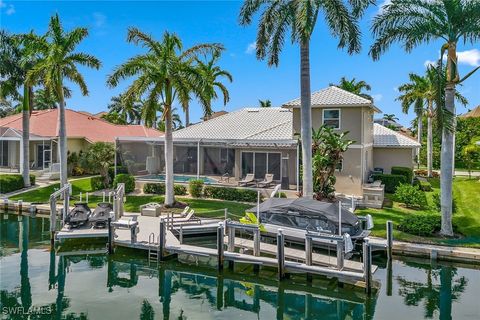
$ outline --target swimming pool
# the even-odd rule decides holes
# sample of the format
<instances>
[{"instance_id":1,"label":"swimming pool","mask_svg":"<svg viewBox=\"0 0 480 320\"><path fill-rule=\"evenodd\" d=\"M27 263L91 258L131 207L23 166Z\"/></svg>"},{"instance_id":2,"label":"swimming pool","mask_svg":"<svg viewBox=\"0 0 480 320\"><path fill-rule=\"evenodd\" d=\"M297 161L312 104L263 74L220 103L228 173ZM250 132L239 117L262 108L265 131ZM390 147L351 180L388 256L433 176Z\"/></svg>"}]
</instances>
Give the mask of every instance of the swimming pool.
<instances>
[{"instance_id":1,"label":"swimming pool","mask_svg":"<svg viewBox=\"0 0 480 320\"><path fill-rule=\"evenodd\" d=\"M161 174L157 175L154 174L138 177L137 180L154 181L165 181L165 174ZM187 183L191 180L197 180L197 176L181 175L174 175L174 182L181 183ZM207 177L203 176L199 176L199 180L203 180L205 184L214 184L218 183L217 180Z\"/></svg>"}]
</instances>

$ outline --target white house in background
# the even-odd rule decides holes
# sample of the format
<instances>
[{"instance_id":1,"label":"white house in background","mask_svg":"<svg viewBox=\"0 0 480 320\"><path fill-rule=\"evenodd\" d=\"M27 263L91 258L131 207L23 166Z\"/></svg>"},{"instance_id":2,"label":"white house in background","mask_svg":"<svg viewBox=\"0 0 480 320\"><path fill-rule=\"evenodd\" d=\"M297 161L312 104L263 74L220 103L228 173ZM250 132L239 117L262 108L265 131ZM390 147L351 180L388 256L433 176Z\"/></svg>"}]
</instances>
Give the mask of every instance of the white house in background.
<instances>
[{"instance_id":1,"label":"white house in background","mask_svg":"<svg viewBox=\"0 0 480 320\"><path fill-rule=\"evenodd\" d=\"M258 179L264 178L267 173L273 174L275 181L283 184L283 188L299 189L299 148L298 141L300 130L300 98L286 103L280 108L244 108L190 126L173 132L174 148L174 173L183 175L214 176L228 175L236 180L240 180L251 172ZM381 168L388 174L392 166L413 167L414 152L420 145L413 139L373 122L373 114L380 111L371 101L336 87L329 87L312 94L312 122L315 129L324 124L328 124L340 132L348 131L347 138L355 141L344 154L344 159L336 174L337 178L336 190L341 193L361 196L370 173L375 168ZM137 175L162 173L164 169L163 148L163 137L153 138L139 138L117 137L121 160Z\"/></svg>"}]
</instances>

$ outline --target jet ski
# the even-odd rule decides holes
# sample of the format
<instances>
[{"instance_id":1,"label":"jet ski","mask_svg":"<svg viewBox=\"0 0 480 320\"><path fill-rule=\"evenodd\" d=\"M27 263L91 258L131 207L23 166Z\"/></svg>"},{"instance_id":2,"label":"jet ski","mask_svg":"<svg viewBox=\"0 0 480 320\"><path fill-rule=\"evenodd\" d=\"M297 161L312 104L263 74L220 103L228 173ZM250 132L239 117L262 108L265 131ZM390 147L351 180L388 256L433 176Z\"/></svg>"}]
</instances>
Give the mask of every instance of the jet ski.
<instances>
[{"instance_id":1,"label":"jet ski","mask_svg":"<svg viewBox=\"0 0 480 320\"><path fill-rule=\"evenodd\" d=\"M112 204L111 204L107 202L101 202L103 203L98 203L98 204L93 213L90 215L89 220L92 224L94 228L104 228L107 226L108 218L110 213L113 209Z\"/></svg>"},{"instance_id":2,"label":"jet ski","mask_svg":"<svg viewBox=\"0 0 480 320\"><path fill-rule=\"evenodd\" d=\"M91 211L87 203L75 203L75 207L69 212L65 220L65 224L69 226L71 228L75 228L79 227L83 225L88 221Z\"/></svg>"}]
</instances>

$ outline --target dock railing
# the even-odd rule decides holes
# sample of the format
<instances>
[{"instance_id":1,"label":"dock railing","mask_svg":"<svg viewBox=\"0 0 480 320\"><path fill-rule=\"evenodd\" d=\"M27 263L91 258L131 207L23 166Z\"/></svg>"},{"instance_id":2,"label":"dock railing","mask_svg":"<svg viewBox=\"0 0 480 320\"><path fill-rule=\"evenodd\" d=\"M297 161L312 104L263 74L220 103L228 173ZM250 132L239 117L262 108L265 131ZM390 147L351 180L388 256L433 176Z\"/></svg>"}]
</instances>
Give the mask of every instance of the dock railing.
<instances>
[{"instance_id":1,"label":"dock railing","mask_svg":"<svg viewBox=\"0 0 480 320\"><path fill-rule=\"evenodd\" d=\"M61 188L50 195L49 201L50 205L50 226L51 242L53 243L55 238L56 226L57 204L57 199L63 196L62 224L63 225L68 213L69 209L69 201L71 190L71 184L66 184Z\"/></svg>"},{"instance_id":2,"label":"dock railing","mask_svg":"<svg viewBox=\"0 0 480 320\"><path fill-rule=\"evenodd\" d=\"M124 206L123 201L124 203L125 189L125 184L123 183L119 183L116 190L114 191L113 202L113 210L115 214L115 220L117 220L121 217L123 216L124 210Z\"/></svg>"}]
</instances>

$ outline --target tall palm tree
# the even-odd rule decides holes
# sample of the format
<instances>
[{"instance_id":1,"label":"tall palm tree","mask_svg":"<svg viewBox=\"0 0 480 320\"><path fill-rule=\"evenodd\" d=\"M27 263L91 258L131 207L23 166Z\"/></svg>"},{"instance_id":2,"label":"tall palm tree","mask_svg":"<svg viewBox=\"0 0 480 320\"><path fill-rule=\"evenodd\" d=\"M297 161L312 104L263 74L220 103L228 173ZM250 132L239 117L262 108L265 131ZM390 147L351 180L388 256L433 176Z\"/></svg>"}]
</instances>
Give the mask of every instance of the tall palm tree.
<instances>
[{"instance_id":1,"label":"tall palm tree","mask_svg":"<svg viewBox=\"0 0 480 320\"><path fill-rule=\"evenodd\" d=\"M135 28L130 28L128 32L127 41L146 48L148 52L134 56L116 68L107 80L107 84L112 87L117 86L120 80L136 77L124 94L127 101L135 101L145 95L146 99L142 109L142 117L147 125L151 125L155 122L157 113L159 109L159 105L163 107L163 113L162 118L165 122L165 166L166 176L165 180L166 190L164 203L168 206L173 205L175 201L173 189L173 148L172 125L172 110L175 102L179 102L183 105L192 94L199 98L202 93L202 78L194 63L199 54L221 51L223 47L218 44L200 44L184 51L180 37L165 31L161 42Z\"/></svg>"},{"instance_id":2,"label":"tall palm tree","mask_svg":"<svg viewBox=\"0 0 480 320\"><path fill-rule=\"evenodd\" d=\"M220 52L215 52L207 62L200 59L196 59L197 67L203 81L202 89L202 93L199 99L203 107L206 116L210 116L212 112L211 102L218 98L217 89L220 91L223 97L223 104L225 107L230 98L228 90L224 84L219 79L223 77L226 78L229 82L233 82L233 77L228 71L224 70L217 64L220 57ZM186 126L189 126L188 106L186 109Z\"/></svg>"},{"instance_id":3,"label":"tall palm tree","mask_svg":"<svg viewBox=\"0 0 480 320\"><path fill-rule=\"evenodd\" d=\"M371 0L360 0L354 1L334 0L312 1L245 0L240 12L240 24L245 25L251 24L256 13L262 12L259 22L256 43L256 56L260 59L268 59L269 66L277 66L279 62L279 56L282 50L286 37L290 35L291 41L300 45L300 75L301 107L301 131L303 178L303 196L309 198L313 197L312 164L312 129L311 106L310 67L310 42L319 14L324 17L329 30L334 36L339 38L339 47L348 49L348 53L352 54L360 51L360 32L357 20L361 17L365 9L375 1Z\"/></svg>"},{"instance_id":4,"label":"tall palm tree","mask_svg":"<svg viewBox=\"0 0 480 320\"><path fill-rule=\"evenodd\" d=\"M270 100L268 99L264 100L259 100L259 104L261 108L268 108L272 106L272 104Z\"/></svg>"},{"instance_id":5,"label":"tall palm tree","mask_svg":"<svg viewBox=\"0 0 480 320\"><path fill-rule=\"evenodd\" d=\"M172 112L172 117L171 115L172 121L172 129L175 130L179 129L183 127L180 115L178 114L177 109L178 108L174 107L171 112ZM165 121L164 121L162 116L157 118L156 127L157 129L161 131L165 131ZM162 106L159 106L159 114L163 115L164 110Z\"/></svg>"},{"instance_id":6,"label":"tall palm tree","mask_svg":"<svg viewBox=\"0 0 480 320\"><path fill-rule=\"evenodd\" d=\"M140 124L141 118L141 109L142 107L140 101L134 101L131 103L127 103L122 95L118 95L111 98L111 102L108 106L109 112L115 112L123 119L125 123L134 124Z\"/></svg>"},{"instance_id":7,"label":"tall palm tree","mask_svg":"<svg viewBox=\"0 0 480 320\"><path fill-rule=\"evenodd\" d=\"M76 48L88 35L88 30L85 28L76 28L69 32L65 31L62 26L58 14L51 17L47 34L46 41L38 46L41 53L41 57L35 65L27 74L27 83L31 84L37 81L41 81L48 92L53 92L58 99L59 103L59 138L61 178L61 186L67 184L67 143L65 117L65 105L64 78L79 86L82 95L88 95L88 89L83 77L77 68L77 65L93 68L98 70L101 66L101 62L93 56L82 52L76 52Z\"/></svg>"},{"instance_id":8,"label":"tall palm tree","mask_svg":"<svg viewBox=\"0 0 480 320\"><path fill-rule=\"evenodd\" d=\"M47 92L46 90L42 89L38 89L35 91L34 100L34 106L35 110L41 110L54 109L58 108L58 99L54 96L52 92ZM65 87L64 90L65 92Z\"/></svg>"},{"instance_id":9,"label":"tall palm tree","mask_svg":"<svg viewBox=\"0 0 480 320\"><path fill-rule=\"evenodd\" d=\"M440 64L444 54L447 50L447 76L445 90L445 103L444 110L448 117L444 117L445 121L442 131L441 176L441 203L442 221L441 234L447 236L453 236L452 217L452 195L454 133L455 127L454 118L455 112L454 99L456 86L473 74L480 66L476 68L460 79L457 66L457 43L461 40L465 43L474 43L480 39L480 1L474 0L440 0L436 1L424 0L392 0L390 4L384 6L380 14L373 19L372 30L375 37L375 41L370 50L370 54L376 61L394 42L400 42L408 53L420 44L429 43L438 40L444 41L441 51Z\"/></svg>"},{"instance_id":10,"label":"tall palm tree","mask_svg":"<svg viewBox=\"0 0 480 320\"><path fill-rule=\"evenodd\" d=\"M373 101L373 97L361 91L365 90L370 91L371 90L371 86L366 82L362 80L358 81L354 78L353 77L350 81L344 77L342 77L339 84L334 84L330 83L330 86L335 86L342 89L353 93L365 98Z\"/></svg>"}]
</instances>

